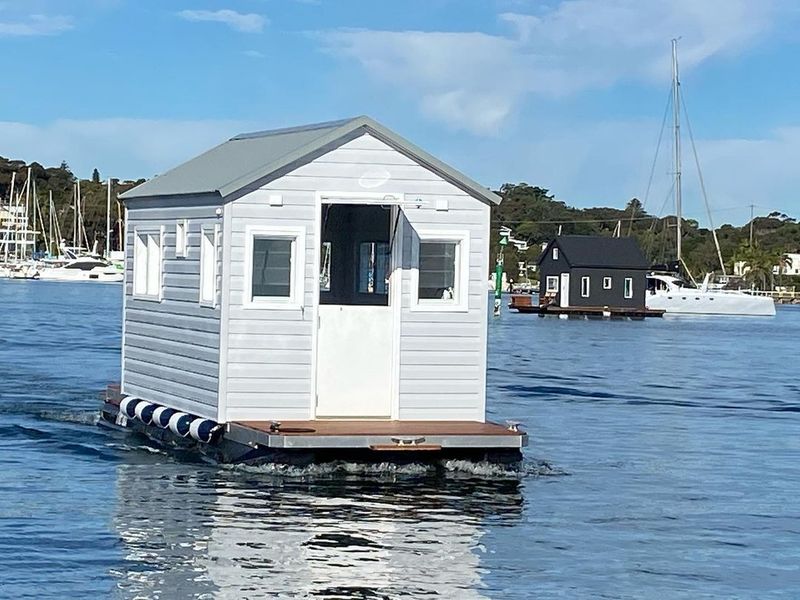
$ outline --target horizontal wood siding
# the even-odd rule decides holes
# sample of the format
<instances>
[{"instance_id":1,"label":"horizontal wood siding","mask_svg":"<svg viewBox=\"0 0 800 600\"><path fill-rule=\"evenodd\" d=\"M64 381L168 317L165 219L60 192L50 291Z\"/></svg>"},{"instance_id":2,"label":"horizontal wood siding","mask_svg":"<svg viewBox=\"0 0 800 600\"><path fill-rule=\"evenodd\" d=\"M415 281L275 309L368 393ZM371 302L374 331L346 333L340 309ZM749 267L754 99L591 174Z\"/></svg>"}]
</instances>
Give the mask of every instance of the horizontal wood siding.
<instances>
[{"instance_id":1,"label":"horizontal wood siding","mask_svg":"<svg viewBox=\"0 0 800 600\"><path fill-rule=\"evenodd\" d=\"M220 225L217 261L218 290L221 282L222 221L214 212L222 204L218 199L215 203L199 198L194 202L190 198L180 207L159 207L148 201L146 208L138 208L135 201L128 207L123 360L123 392L141 397L152 402L180 409L197 415L216 419L219 388L220 309L199 305L199 294L201 230L203 226ZM162 253L162 283L163 299L159 302L133 298L133 259L135 230L157 232L162 225L164 229ZM179 219L188 219L188 253L186 258L175 257L176 223Z\"/></svg>"},{"instance_id":2,"label":"horizontal wood siding","mask_svg":"<svg viewBox=\"0 0 800 600\"><path fill-rule=\"evenodd\" d=\"M408 208L404 211L407 221L403 236L404 283L402 293L402 309L400 360L400 418L412 420L485 420L485 393L488 293L486 285L488 259L489 207L464 193L454 194L447 199L449 210L436 210L436 203L442 196L421 193L405 200L421 200L421 208ZM468 307L467 312L416 312L411 309L412 295L410 269L416 267L412 262L412 249L417 242L416 229L459 232L469 232L469 260Z\"/></svg>"},{"instance_id":3,"label":"horizontal wood siding","mask_svg":"<svg viewBox=\"0 0 800 600\"><path fill-rule=\"evenodd\" d=\"M230 207L230 277L228 301L226 388L227 419L310 419L315 395L312 388L313 320L315 278L314 259L317 254L315 212L317 192L354 193L404 193L407 203L419 202L420 206L405 206L405 214L400 353L399 418L410 420L484 420L487 293L485 281L488 258L488 206L373 137L366 134L268 184L261 188L282 196L282 206L270 206L254 194L247 194L233 201ZM302 310L259 310L244 308L245 233L247 226L302 227L306 232L305 292ZM415 227L470 233L469 311L463 312L411 312L411 247ZM447 202L448 210L436 210L437 203Z\"/></svg>"}]
</instances>

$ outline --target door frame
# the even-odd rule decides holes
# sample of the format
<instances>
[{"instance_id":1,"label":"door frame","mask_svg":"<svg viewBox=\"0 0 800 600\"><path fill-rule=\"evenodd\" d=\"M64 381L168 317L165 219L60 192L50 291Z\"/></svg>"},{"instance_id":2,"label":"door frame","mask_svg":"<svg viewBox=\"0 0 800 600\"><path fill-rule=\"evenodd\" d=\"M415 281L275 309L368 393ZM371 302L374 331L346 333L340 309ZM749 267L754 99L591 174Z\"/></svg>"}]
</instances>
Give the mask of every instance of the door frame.
<instances>
[{"instance_id":1,"label":"door frame","mask_svg":"<svg viewBox=\"0 0 800 600\"><path fill-rule=\"evenodd\" d=\"M563 308L568 308L570 305L570 291L571 277L569 272L561 272L559 280L559 306Z\"/></svg>"},{"instance_id":2,"label":"door frame","mask_svg":"<svg viewBox=\"0 0 800 600\"><path fill-rule=\"evenodd\" d=\"M392 338L390 396L390 412L389 419L396 421L399 417L400 341L400 331L403 271L402 267L404 224L402 209L405 199L404 193L395 192L353 192L319 191L315 194L313 278L314 282L312 287L313 301L311 388L309 407L309 419L316 419L317 404L318 362L318 333L320 321L319 310L320 284L319 280L320 260L320 251L322 240L322 204L391 205L390 222L390 237L396 221L397 225L391 249L389 292L388 302L392 320Z\"/></svg>"}]
</instances>

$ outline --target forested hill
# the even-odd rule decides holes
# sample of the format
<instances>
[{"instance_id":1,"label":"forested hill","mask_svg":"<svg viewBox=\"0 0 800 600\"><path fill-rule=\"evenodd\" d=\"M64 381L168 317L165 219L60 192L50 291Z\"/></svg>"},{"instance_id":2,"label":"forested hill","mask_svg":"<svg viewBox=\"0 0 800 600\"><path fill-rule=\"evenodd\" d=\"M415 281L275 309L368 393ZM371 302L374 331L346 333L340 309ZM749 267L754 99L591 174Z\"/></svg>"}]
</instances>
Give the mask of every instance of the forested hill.
<instances>
[{"instance_id":1,"label":"forested hill","mask_svg":"<svg viewBox=\"0 0 800 600\"><path fill-rule=\"evenodd\" d=\"M624 209L603 207L580 209L568 206L555 198L548 190L524 183L503 185L498 193L503 197L503 202L492 210L492 256L497 246L499 227L505 225L511 228L515 237L528 241L531 249L519 255L512 246L505 250L506 265L514 265L520 260L533 261L538 257L540 243L550 241L560 230L565 234L590 234L611 235L620 220L623 235L634 235L652 263L662 263L675 258L675 216L656 217L646 213L637 199L630 200ZM773 213L765 217L756 217L753 224L755 249L747 249L750 232L750 224L738 227L727 224L717 230L724 260L729 268L734 260L747 259L751 262L758 259L775 265L783 253L800 251L800 224L785 214ZM48 198L51 191L63 238L71 241L73 233L73 190L77 179L65 162L56 167L45 167L35 162L28 165L24 161L0 158L0 204L8 203L12 174L16 173L15 191L19 193L26 179L29 166L43 214L43 223L48 224ZM96 168L91 178L80 182L83 201L83 218L90 246L96 239L101 247L105 242L106 183ZM700 227L694 220L682 220L684 258L692 271L700 273L718 269L718 262L710 230ZM112 180L112 199L145 180L133 181ZM116 202L112 202L112 221L116 220Z\"/></svg>"},{"instance_id":2,"label":"forested hill","mask_svg":"<svg viewBox=\"0 0 800 600\"><path fill-rule=\"evenodd\" d=\"M561 230L563 234L612 235L620 220L623 235L630 234L637 238L643 250L652 263L662 263L675 259L676 216L670 214L660 218L645 213L638 199L631 199L624 209L603 207L580 209L568 206L557 199L546 189L522 183L503 185L499 191L504 201L492 211L492 255L496 252L499 226L511 227L514 237L528 241L531 246L527 253L517 254L513 247L505 250L506 265L516 265L518 260L534 261L539 253L539 243L551 240ZM738 228L727 223L716 230L726 267L731 270L733 260L755 260L753 254L757 252L762 260L778 264L781 254L800 251L800 225L792 218L782 213L772 213L765 217L756 217L753 222L754 249L749 249L750 223ZM699 227L697 221L685 219L682 222L684 258L691 271L702 274L709 271L720 270L711 230Z\"/></svg>"},{"instance_id":3,"label":"forested hill","mask_svg":"<svg viewBox=\"0 0 800 600\"><path fill-rule=\"evenodd\" d=\"M35 161L29 165L22 161L0 157L0 206L8 203L10 193L12 174L16 173L14 188L16 194L23 190L29 167L31 168L31 193L35 187L41 209L44 223L46 229L49 221L49 193L52 192L55 209L61 229L62 237L68 240L72 240L74 225L73 206L74 202L73 189L78 179L64 161L59 167L45 167ZM81 188L83 220L90 246L96 239L101 248L105 242L107 187L96 168L91 179L81 181ZM137 181L126 181L112 180L112 222L117 220L116 196L142 182L142 179ZM116 247L116 239L112 238L112 243Z\"/></svg>"}]
</instances>

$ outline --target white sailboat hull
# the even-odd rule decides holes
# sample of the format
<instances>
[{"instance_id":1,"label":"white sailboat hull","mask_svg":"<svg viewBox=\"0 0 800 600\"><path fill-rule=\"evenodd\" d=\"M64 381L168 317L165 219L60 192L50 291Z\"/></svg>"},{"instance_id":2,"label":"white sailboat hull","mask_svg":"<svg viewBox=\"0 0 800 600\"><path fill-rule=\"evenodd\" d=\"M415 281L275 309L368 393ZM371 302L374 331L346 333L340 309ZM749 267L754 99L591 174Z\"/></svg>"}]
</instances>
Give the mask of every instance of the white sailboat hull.
<instances>
[{"instance_id":1,"label":"white sailboat hull","mask_svg":"<svg viewBox=\"0 0 800 600\"><path fill-rule=\"evenodd\" d=\"M667 314L750 316L774 316L776 312L774 300L768 297L750 295L743 292L731 291L703 291L698 289L683 288L676 290L648 292L646 298L646 305L648 309L658 309L665 310Z\"/></svg>"}]
</instances>

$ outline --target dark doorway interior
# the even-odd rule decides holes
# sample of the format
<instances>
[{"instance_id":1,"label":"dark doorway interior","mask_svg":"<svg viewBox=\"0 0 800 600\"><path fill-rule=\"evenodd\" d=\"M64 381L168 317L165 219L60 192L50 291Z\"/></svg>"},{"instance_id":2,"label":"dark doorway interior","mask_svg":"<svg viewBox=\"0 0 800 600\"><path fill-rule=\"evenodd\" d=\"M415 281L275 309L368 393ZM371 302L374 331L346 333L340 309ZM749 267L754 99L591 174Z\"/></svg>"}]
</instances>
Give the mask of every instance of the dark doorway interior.
<instances>
[{"instance_id":1,"label":"dark doorway interior","mask_svg":"<svg viewBox=\"0 0 800 600\"><path fill-rule=\"evenodd\" d=\"M391 209L375 205L322 204L322 241L320 261L320 304L351 305L388 305L388 282L391 258L390 241Z\"/></svg>"}]
</instances>

